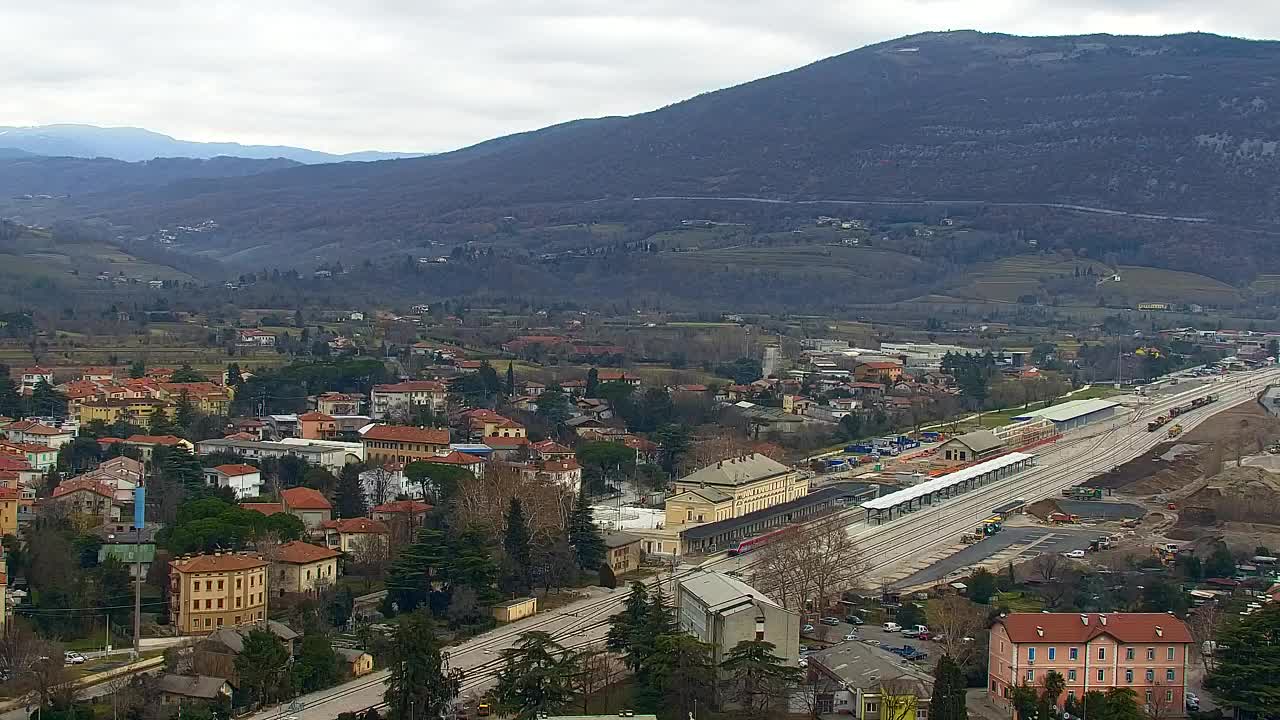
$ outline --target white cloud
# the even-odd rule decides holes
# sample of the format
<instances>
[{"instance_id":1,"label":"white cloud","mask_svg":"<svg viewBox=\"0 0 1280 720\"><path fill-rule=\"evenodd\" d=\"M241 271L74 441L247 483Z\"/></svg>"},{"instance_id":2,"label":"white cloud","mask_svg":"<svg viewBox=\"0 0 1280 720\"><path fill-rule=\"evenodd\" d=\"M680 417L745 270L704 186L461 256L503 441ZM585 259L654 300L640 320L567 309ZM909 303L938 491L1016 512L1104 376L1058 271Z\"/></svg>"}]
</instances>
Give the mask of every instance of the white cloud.
<instances>
[{"instance_id":1,"label":"white cloud","mask_svg":"<svg viewBox=\"0 0 1280 720\"><path fill-rule=\"evenodd\" d=\"M146 127L186 139L301 145L331 151L366 149L446 150L500 135L582 117L642 112L700 93L785 70L870 43L920 31L967 28L1023 34L1212 32L1251 37L1280 37L1280 4L1255 0L929 0L683 0L509 0L366 0L295 0L249 1L135 0L129 4L83 0L50 0L0 6L7 41L0 45L0 125L69 122Z\"/></svg>"}]
</instances>

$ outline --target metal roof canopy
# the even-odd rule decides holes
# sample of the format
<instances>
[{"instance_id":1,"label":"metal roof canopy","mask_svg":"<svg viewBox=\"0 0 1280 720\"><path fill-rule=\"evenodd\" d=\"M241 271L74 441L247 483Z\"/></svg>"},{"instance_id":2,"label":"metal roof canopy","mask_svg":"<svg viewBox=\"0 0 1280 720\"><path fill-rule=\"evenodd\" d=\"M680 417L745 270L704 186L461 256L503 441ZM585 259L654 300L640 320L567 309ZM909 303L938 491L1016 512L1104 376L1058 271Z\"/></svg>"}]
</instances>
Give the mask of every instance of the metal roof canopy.
<instances>
[{"instance_id":1,"label":"metal roof canopy","mask_svg":"<svg viewBox=\"0 0 1280 720\"><path fill-rule=\"evenodd\" d=\"M1068 401L1067 402L1015 416L1013 420L1033 419L1039 417L1043 417L1055 422L1067 422L1076 418L1118 406L1120 404L1113 401L1097 398Z\"/></svg>"},{"instance_id":2,"label":"metal roof canopy","mask_svg":"<svg viewBox=\"0 0 1280 720\"><path fill-rule=\"evenodd\" d=\"M1033 458L1030 454L1014 452L925 482L881 497L861 504L864 509L873 510L883 510L900 505L960 484L994 471L1002 469Z\"/></svg>"}]
</instances>

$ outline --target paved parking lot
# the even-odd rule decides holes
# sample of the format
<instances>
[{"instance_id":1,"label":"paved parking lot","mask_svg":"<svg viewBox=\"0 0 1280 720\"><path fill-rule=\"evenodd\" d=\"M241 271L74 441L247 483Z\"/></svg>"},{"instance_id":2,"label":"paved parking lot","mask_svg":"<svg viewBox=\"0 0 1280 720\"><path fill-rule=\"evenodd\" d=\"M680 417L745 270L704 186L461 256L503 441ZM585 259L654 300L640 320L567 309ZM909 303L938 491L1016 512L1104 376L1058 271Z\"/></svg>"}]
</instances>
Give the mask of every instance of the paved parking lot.
<instances>
[{"instance_id":1,"label":"paved parking lot","mask_svg":"<svg viewBox=\"0 0 1280 720\"><path fill-rule=\"evenodd\" d=\"M923 559L926 565L891 583L891 587L902 588L936 583L969 568L986 564L1001 564L1021 557L1028 558L1047 552L1064 552L1087 548L1092 541L1106 532L1096 529L1025 527L1006 527L1004 530L977 543L962 546L940 558L931 556Z\"/></svg>"},{"instance_id":2,"label":"paved parking lot","mask_svg":"<svg viewBox=\"0 0 1280 720\"><path fill-rule=\"evenodd\" d=\"M843 622L835 626L827 626L814 621L815 630L811 633L802 633L801 644L813 647L851 642L875 641L885 648L900 647L905 644L911 645L920 651L929 653L930 657L924 661L916 664L925 669L931 668L941 652L941 646L934 642L902 637L900 633L887 633L878 625L867 624L856 627ZM844 641L843 636L852 631L856 631L859 640Z\"/></svg>"}]
</instances>

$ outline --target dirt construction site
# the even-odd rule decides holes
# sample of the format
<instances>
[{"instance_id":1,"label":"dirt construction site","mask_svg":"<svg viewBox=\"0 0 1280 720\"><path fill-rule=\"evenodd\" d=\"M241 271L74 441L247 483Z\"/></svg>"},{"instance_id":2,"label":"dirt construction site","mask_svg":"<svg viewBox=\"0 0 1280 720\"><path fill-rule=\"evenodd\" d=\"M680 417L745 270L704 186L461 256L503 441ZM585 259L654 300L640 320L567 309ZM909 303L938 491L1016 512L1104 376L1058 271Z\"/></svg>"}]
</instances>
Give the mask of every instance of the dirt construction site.
<instances>
[{"instance_id":1,"label":"dirt construction site","mask_svg":"<svg viewBox=\"0 0 1280 720\"><path fill-rule=\"evenodd\" d=\"M1085 486L1103 489L1108 503L1131 503L1147 510L1140 534L1153 540L1159 537L1185 542L1222 538L1234 551L1251 552L1259 545L1280 548L1280 419L1271 416L1260 404L1252 401L1219 413L1185 434L1159 445L1143 455L1087 482ZM1034 511L1043 517L1056 510L1074 514L1074 509L1048 507L1048 503Z\"/></svg>"}]
</instances>

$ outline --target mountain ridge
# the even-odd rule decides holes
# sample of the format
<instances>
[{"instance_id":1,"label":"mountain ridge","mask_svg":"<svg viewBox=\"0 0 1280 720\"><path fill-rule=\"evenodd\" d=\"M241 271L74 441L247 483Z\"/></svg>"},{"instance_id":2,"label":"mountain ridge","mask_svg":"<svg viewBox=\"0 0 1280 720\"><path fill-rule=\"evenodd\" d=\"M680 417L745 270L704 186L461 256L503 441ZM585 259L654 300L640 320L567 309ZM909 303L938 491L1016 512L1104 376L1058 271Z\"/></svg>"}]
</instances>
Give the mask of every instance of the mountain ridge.
<instances>
[{"instance_id":1,"label":"mountain ridge","mask_svg":"<svg viewBox=\"0 0 1280 720\"><path fill-rule=\"evenodd\" d=\"M62 123L36 126L0 126L0 148L9 148L33 154L52 157L107 158L129 162L137 162L165 158L210 159L221 156L249 159L285 159L306 164L342 162L361 162L419 157L425 153L369 151L338 154L298 147L274 145L248 145L235 142L208 142L181 140L165 134L137 127L106 127L87 124Z\"/></svg>"}]
</instances>

